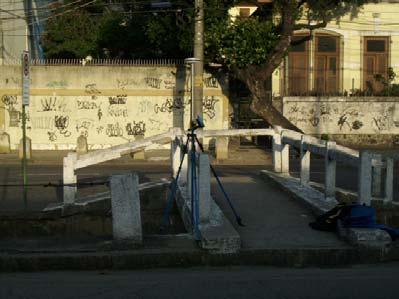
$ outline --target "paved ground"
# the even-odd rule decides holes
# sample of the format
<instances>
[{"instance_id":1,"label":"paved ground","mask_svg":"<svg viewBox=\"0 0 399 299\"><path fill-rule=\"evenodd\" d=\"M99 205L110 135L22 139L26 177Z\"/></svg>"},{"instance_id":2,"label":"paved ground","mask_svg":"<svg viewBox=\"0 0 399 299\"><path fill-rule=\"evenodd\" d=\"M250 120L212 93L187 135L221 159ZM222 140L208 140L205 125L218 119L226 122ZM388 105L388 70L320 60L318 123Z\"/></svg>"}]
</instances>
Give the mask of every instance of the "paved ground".
<instances>
[{"instance_id":1,"label":"paved ground","mask_svg":"<svg viewBox=\"0 0 399 299\"><path fill-rule=\"evenodd\" d=\"M240 227L236 225L235 220L214 179L212 183L212 193L222 209L241 235L244 248L249 249L278 248L321 248L342 248L347 246L333 234L310 230L308 223L314 219L309 211L296 202L275 186L260 179L258 174L261 169L271 168L270 154L260 149L249 148L233 152L230 160L221 165L216 165L216 169L220 176L225 187L241 216L246 227ZM128 157L121 160L83 169L77 173L80 181L105 181L111 174L131 171L138 171L141 182L158 179L170 176L170 165L166 162L136 162ZM50 182L59 182L62 178L62 168L61 163L63 152L57 156L53 151L47 156L42 153L35 153L36 159L29 164L29 182L38 184ZM57 188L29 187L29 210L39 210L45 207L48 203L61 200L61 193L57 192ZM21 187L0 187L0 211L13 210L22 210ZM17 160L11 156L7 161L3 155L2 159L9 162L0 164L0 182L7 184L21 182L22 178L19 163L10 163ZM80 195L89 194L93 192L105 190L104 186L84 188L79 190Z\"/></svg>"},{"instance_id":2,"label":"paved ground","mask_svg":"<svg viewBox=\"0 0 399 299\"><path fill-rule=\"evenodd\" d=\"M398 299L399 287L397 280L399 269L398 263L390 265L376 265L334 269L286 269L266 267L195 268L187 269L161 269L136 271L76 272L11 273L0 274L0 298L15 299L43 299L92 298L100 299L105 298L231 298L303 299L353 299L357 298L370 299Z\"/></svg>"}]
</instances>

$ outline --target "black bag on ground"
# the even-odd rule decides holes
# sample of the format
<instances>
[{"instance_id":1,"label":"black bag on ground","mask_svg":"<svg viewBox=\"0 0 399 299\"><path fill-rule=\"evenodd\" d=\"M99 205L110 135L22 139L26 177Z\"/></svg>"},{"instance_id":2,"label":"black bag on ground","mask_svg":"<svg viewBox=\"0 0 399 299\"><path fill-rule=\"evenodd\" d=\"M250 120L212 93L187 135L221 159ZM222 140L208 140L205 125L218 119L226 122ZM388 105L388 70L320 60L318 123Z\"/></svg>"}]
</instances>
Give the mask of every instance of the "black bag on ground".
<instances>
[{"instance_id":1,"label":"black bag on ground","mask_svg":"<svg viewBox=\"0 0 399 299\"><path fill-rule=\"evenodd\" d=\"M346 216L350 211L350 206L347 205L343 203L341 203L337 205L332 209L316 218L316 221L309 223L310 227L316 230L327 231L335 231L336 229L338 219L340 219Z\"/></svg>"}]
</instances>

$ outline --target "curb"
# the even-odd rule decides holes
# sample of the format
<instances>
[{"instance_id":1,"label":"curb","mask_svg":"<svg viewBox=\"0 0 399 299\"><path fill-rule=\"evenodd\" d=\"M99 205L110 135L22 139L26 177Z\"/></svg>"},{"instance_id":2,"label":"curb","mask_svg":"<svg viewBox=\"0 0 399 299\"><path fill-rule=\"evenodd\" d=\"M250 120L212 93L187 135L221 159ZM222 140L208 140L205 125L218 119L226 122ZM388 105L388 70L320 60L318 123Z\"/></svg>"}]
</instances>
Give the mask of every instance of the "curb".
<instances>
[{"instance_id":1,"label":"curb","mask_svg":"<svg viewBox=\"0 0 399 299\"><path fill-rule=\"evenodd\" d=\"M123 251L44 253L24 253L10 254L4 253L0 254L0 272L33 271L66 270L119 270L173 267L213 266L260 265L300 268L307 267L336 267L357 264L368 264L399 260L399 248L384 249L338 248L299 248L297 249L278 249L244 250L236 254L212 254L205 251L195 250L166 252L159 250L147 250L147 252L129 250Z\"/></svg>"}]
</instances>

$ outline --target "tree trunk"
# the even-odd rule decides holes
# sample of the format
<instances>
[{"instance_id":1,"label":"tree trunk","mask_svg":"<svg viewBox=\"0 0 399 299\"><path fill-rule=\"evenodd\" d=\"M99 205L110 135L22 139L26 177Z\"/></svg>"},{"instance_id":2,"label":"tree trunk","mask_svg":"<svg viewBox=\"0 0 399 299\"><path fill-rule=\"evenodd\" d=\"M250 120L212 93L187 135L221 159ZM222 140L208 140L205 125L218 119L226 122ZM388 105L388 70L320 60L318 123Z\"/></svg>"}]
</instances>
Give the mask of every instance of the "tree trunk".
<instances>
[{"instance_id":1,"label":"tree trunk","mask_svg":"<svg viewBox=\"0 0 399 299\"><path fill-rule=\"evenodd\" d=\"M281 12L281 28L280 39L272 52L269 56L269 61L262 65L250 65L243 69L236 69L235 73L239 79L245 83L251 93L253 98L252 101L251 110L262 118L271 125L275 126L279 126L301 132L301 131L286 118L272 104L271 99L266 97L266 85L267 81L271 76L273 72L280 64L287 52L293 33L295 22L294 12L297 8L296 1L287 0Z\"/></svg>"}]
</instances>

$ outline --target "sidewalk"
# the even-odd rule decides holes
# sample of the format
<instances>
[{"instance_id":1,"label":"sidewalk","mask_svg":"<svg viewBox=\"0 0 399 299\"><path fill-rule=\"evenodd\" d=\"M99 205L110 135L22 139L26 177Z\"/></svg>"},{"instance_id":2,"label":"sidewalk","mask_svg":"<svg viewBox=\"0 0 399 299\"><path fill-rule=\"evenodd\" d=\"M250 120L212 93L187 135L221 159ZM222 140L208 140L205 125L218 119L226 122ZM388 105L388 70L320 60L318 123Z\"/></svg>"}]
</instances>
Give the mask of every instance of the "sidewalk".
<instances>
[{"instance_id":1,"label":"sidewalk","mask_svg":"<svg viewBox=\"0 0 399 299\"><path fill-rule=\"evenodd\" d=\"M399 247L390 250L354 248L339 240L334 233L314 231L308 225L314 218L310 211L271 183L263 181L258 174L261 169L271 169L271 158L269 153L257 148L250 148L233 152L230 159L215 166L225 188L241 217L246 227L237 226L233 215L213 178L212 183L212 192L216 201L242 238L242 249L240 253L227 255L215 255L198 248L191 236L187 234L162 236L158 235L145 236L144 247L136 249L114 248L110 241L98 239L88 240L70 240L48 239L26 240L1 240L0 245L0 271L64 270L68 269L83 270L108 268L117 269L127 269L157 267L172 267L202 265L272 265L291 267L320 266L334 266L361 263L372 263L399 259ZM141 177L153 178L147 171L156 171L156 176L169 177L168 161L150 163L141 161L139 166L134 168ZM54 163L54 171L61 172L60 163L64 154L60 152L50 154L37 152L37 157L32 164L32 170L41 162ZM101 171L112 172L121 169L112 164L97 170L101 175ZM16 154L7 155L10 161L15 161ZM0 163L7 160L5 156L1 156ZM132 160L131 165L139 162ZM15 167L11 165L2 167Z\"/></svg>"}]
</instances>

